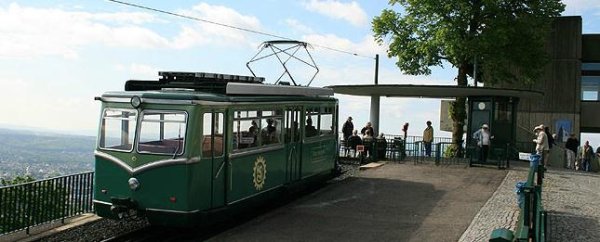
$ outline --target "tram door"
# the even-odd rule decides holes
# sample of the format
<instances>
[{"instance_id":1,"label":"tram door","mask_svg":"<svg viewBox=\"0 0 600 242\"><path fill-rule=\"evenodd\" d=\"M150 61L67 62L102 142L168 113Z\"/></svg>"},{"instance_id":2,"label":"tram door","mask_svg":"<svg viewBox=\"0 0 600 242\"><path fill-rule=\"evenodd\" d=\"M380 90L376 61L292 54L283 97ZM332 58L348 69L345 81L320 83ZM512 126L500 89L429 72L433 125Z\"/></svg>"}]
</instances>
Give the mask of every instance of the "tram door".
<instances>
[{"instance_id":1,"label":"tram door","mask_svg":"<svg viewBox=\"0 0 600 242\"><path fill-rule=\"evenodd\" d=\"M301 112L299 107L294 107L286 110L285 115L285 131L286 153L287 161L286 166L287 170L286 173L287 175L285 180L290 181L298 180L301 174L300 171L300 158L302 145L300 144L301 137L299 125L302 124L300 117Z\"/></svg>"},{"instance_id":2,"label":"tram door","mask_svg":"<svg viewBox=\"0 0 600 242\"><path fill-rule=\"evenodd\" d=\"M212 194L211 207L217 207L225 205L226 171L227 171L226 162L224 156L225 142L225 120L224 112L219 111L208 113L203 113L203 130L202 153L202 159L212 163Z\"/></svg>"}]
</instances>

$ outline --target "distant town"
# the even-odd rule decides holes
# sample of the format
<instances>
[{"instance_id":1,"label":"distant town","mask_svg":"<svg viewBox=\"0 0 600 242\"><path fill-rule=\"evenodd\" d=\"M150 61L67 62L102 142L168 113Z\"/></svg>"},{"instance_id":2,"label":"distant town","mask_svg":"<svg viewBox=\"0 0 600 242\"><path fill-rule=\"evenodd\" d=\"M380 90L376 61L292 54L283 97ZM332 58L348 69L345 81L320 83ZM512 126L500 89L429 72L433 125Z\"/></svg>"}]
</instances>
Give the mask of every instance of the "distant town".
<instances>
[{"instance_id":1,"label":"distant town","mask_svg":"<svg viewBox=\"0 0 600 242\"><path fill-rule=\"evenodd\" d=\"M53 133L6 129L0 129L0 178L8 180L18 176L24 176L28 175L37 180L52 177L89 171L93 171L95 137L89 136L65 135Z\"/></svg>"}]
</instances>

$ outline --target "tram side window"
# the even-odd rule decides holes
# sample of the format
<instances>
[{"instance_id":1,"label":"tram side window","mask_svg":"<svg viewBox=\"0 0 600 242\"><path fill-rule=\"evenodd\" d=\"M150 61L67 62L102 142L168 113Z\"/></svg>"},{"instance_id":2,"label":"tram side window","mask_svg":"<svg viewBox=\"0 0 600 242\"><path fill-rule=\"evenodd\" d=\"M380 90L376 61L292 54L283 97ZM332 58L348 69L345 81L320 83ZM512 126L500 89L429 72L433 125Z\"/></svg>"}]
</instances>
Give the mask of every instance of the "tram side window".
<instances>
[{"instance_id":1,"label":"tram side window","mask_svg":"<svg viewBox=\"0 0 600 242\"><path fill-rule=\"evenodd\" d=\"M329 135L333 134L334 127L333 126L333 119L332 108L323 108L323 110L321 114L320 113L320 118L319 133L322 135Z\"/></svg>"},{"instance_id":2,"label":"tram side window","mask_svg":"<svg viewBox=\"0 0 600 242\"><path fill-rule=\"evenodd\" d=\"M224 121L224 114L222 113L216 113L215 115L214 132L214 156L217 157L222 156L224 151L224 128L225 130L223 119Z\"/></svg>"},{"instance_id":3,"label":"tram side window","mask_svg":"<svg viewBox=\"0 0 600 242\"><path fill-rule=\"evenodd\" d=\"M234 141L233 143L234 149L242 149L254 147L258 146L258 140L260 128L259 127L259 120L257 116L257 111L236 111L235 116L233 128L234 135L233 136Z\"/></svg>"},{"instance_id":4,"label":"tram side window","mask_svg":"<svg viewBox=\"0 0 600 242\"><path fill-rule=\"evenodd\" d=\"M310 137L317 136L319 133L316 127L314 126L319 124L319 112L317 108L307 108L306 113L305 135L306 137Z\"/></svg>"},{"instance_id":5,"label":"tram side window","mask_svg":"<svg viewBox=\"0 0 600 242\"><path fill-rule=\"evenodd\" d=\"M203 116L203 126L202 149L202 157L210 157L214 155L216 157L222 156L224 151L224 144L223 140L224 136L224 113L215 113L213 117L213 113L205 113ZM212 137L215 137L213 142Z\"/></svg>"},{"instance_id":6,"label":"tram side window","mask_svg":"<svg viewBox=\"0 0 600 242\"><path fill-rule=\"evenodd\" d=\"M98 143L100 148L128 151L132 150L134 140L134 136L137 124L137 111L133 110L125 110L105 109L101 123L101 130Z\"/></svg>"},{"instance_id":7,"label":"tram side window","mask_svg":"<svg viewBox=\"0 0 600 242\"><path fill-rule=\"evenodd\" d=\"M178 155L183 154L186 130L186 114L182 112L145 111L142 115L140 134L138 145L138 151L141 152L160 154Z\"/></svg>"},{"instance_id":8,"label":"tram side window","mask_svg":"<svg viewBox=\"0 0 600 242\"><path fill-rule=\"evenodd\" d=\"M275 111L262 111L261 120L261 127L263 127L261 131L261 136L262 144L265 145L272 144L276 144L280 143L281 130L282 126L282 114Z\"/></svg>"},{"instance_id":9,"label":"tram side window","mask_svg":"<svg viewBox=\"0 0 600 242\"><path fill-rule=\"evenodd\" d=\"M243 110L245 111L236 111L233 126L233 144L234 150L238 150L243 149L263 146L264 145L277 144L281 142L281 132L283 116L283 111L260 111L256 110L250 111Z\"/></svg>"}]
</instances>

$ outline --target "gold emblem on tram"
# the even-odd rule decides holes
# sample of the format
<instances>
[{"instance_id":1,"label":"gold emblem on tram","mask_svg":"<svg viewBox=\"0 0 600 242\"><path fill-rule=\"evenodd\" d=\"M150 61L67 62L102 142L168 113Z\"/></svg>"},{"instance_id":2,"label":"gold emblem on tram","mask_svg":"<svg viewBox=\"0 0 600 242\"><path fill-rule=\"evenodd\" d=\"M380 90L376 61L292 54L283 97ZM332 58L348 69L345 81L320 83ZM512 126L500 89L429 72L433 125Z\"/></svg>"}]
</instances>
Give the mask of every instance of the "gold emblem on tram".
<instances>
[{"instance_id":1,"label":"gold emblem on tram","mask_svg":"<svg viewBox=\"0 0 600 242\"><path fill-rule=\"evenodd\" d=\"M263 156L258 156L254 164L253 173L253 178L254 185L257 190L262 190L263 187L266 179L266 171L267 173L266 166L266 161Z\"/></svg>"}]
</instances>

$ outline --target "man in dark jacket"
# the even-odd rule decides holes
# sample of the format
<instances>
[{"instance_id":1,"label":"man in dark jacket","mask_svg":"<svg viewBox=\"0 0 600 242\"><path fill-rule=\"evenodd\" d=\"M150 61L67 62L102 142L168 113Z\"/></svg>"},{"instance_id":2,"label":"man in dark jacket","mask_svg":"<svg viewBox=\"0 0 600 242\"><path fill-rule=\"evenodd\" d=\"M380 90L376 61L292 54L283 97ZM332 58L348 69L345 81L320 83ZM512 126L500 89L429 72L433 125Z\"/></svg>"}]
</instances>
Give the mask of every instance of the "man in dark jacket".
<instances>
[{"instance_id":1,"label":"man in dark jacket","mask_svg":"<svg viewBox=\"0 0 600 242\"><path fill-rule=\"evenodd\" d=\"M343 124L342 131L344 140L347 141L350 136L351 136L354 129L354 127L352 121L352 117L348 117L347 121Z\"/></svg>"},{"instance_id":2,"label":"man in dark jacket","mask_svg":"<svg viewBox=\"0 0 600 242\"><path fill-rule=\"evenodd\" d=\"M580 144L579 140L575 137L575 134L570 134L570 136L567 140L565 145L567 156L567 168L570 169L575 169L575 163L576 155L578 148Z\"/></svg>"},{"instance_id":3,"label":"man in dark jacket","mask_svg":"<svg viewBox=\"0 0 600 242\"><path fill-rule=\"evenodd\" d=\"M345 155L347 155L349 151L350 147L349 142L348 144L349 139L352 135L354 128L352 121L352 118L351 115L343 125L342 129L343 137L345 144Z\"/></svg>"}]
</instances>

